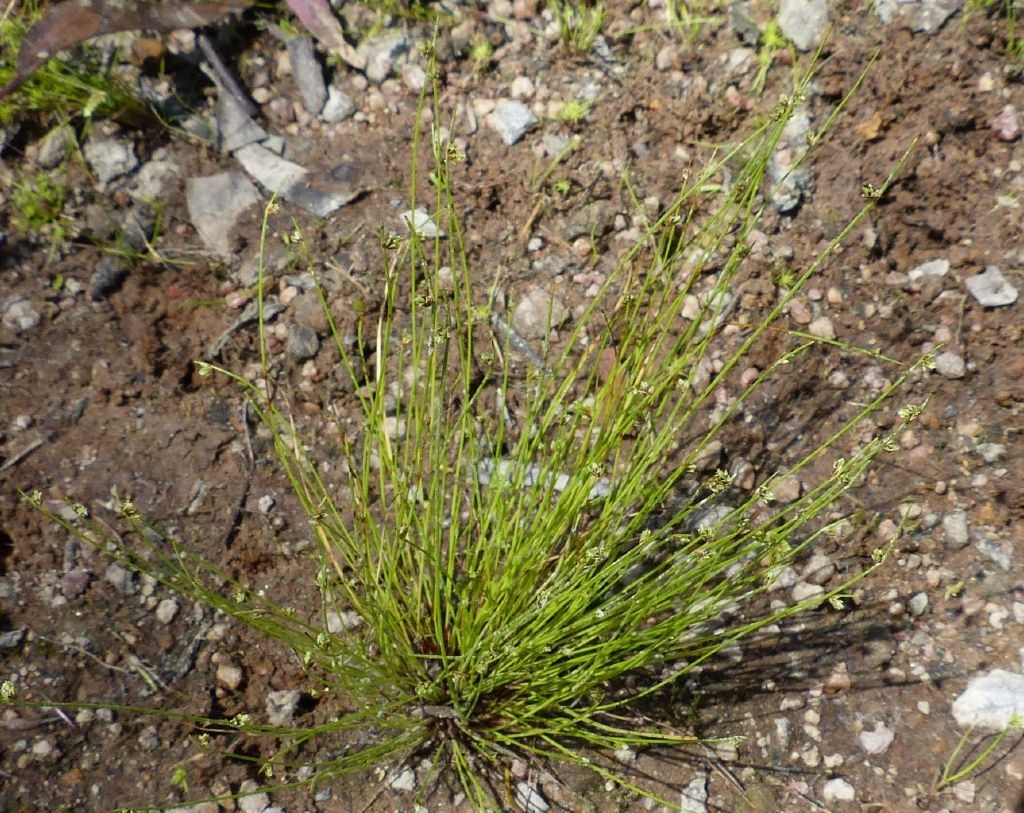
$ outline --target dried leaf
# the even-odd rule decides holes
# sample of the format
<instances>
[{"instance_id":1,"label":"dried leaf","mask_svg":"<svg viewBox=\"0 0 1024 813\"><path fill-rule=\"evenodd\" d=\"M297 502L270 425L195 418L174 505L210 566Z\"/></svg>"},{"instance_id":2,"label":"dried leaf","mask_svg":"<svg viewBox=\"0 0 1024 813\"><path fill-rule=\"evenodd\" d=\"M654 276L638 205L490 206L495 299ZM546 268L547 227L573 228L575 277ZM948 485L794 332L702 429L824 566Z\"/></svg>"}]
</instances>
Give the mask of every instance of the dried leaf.
<instances>
[{"instance_id":1,"label":"dried leaf","mask_svg":"<svg viewBox=\"0 0 1024 813\"><path fill-rule=\"evenodd\" d=\"M74 0L49 7L40 20L33 25L24 38L19 53L16 71L7 85L0 89L0 99L12 93L52 56L81 42L101 35L132 30L144 30L160 31L200 27L211 24L231 13L243 11L253 0L226 0L222 2L180 3L163 2L158 4L129 5L120 0Z\"/></svg>"}]
</instances>

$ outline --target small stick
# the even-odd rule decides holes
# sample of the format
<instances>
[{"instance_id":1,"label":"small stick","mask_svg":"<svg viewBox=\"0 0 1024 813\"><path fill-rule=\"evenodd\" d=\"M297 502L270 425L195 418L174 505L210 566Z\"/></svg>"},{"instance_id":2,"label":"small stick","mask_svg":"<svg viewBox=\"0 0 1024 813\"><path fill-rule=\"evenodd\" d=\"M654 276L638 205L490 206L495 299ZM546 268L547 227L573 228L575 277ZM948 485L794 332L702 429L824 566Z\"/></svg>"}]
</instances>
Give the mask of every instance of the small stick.
<instances>
[{"instance_id":1,"label":"small stick","mask_svg":"<svg viewBox=\"0 0 1024 813\"><path fill-rule=\"evenodd\" d=\"M236 100L249 117L257 116L258 109L231 74L219 56L206 35L201 33L197 37L197 42L204 57L207 61L217 83Z\"/></svg>"}]
</instances>

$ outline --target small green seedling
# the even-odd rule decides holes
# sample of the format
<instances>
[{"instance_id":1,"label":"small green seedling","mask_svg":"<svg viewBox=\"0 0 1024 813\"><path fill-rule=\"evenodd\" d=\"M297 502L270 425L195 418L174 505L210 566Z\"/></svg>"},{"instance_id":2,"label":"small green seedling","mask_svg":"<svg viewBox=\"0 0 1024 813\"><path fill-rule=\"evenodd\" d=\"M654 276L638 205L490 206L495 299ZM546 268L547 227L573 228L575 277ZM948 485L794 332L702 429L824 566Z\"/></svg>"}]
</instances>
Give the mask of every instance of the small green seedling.
<instances>
[{"instance_id":1,"label":"small green seedling","mask_svg":"<svg viewBox=\"0 0 1024 813\"><path fill-rule=\"evenodd\" d=\"M586 0L579 2L571 0L553 0L551 7L558 22L561 41L576 52L583 54L588 53L593 47L602 30L606 17L606 11L602 2L591 3Z\"/></svg>"},{"instance_id":2,"label":"small green seedling","mask_svg":"<svg viewBox=\"0 0 1024 813\"><path fill-rule=\"evenodd\" d=\"M973 727L967 729L961 736L951 755L944 763L940 777L936 784L936 790L942 790L968 777L977 771L992 755L1011 731L1024 729L1024 715L1013 715L1004 729L993 735L992 741L973 758L963 764L959 768L955 767L959 756L967 744L974 731Z\"/></svg>"},{"instance_id":3,"label":"small green seedling","mask_svg":"<svg viewBox=\"0 0 1024 813\"><path fill-rule=\"evenodd\" d=\"M592 108L592 103L586 100L572 98L565 102L557 115L558 119L569 124L576 125L582 122L589 114Z\"/></svg>"}]
</instances>

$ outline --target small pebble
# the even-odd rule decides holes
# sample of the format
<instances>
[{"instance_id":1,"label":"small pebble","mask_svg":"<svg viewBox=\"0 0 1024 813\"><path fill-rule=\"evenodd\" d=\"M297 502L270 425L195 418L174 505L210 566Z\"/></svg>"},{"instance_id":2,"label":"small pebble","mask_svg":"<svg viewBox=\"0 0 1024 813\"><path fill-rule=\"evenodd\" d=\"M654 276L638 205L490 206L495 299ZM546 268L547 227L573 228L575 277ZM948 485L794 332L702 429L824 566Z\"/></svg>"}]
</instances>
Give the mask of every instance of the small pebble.
<instances>
[{"instance_id":1,"label":"small pebble","mask_svg":"<svg viewBox=\"0 0 1024 813\"><path fill-rule=\"evenodd\" d=\"M515 786L515 803L523 813L546 813L551 807L541 793L539 787L525 780L519 780Z\"/></svg>"},{"instance_id":2,"label":"small pebble","mask_svg":"<svg viewBox=\"0 0 1024 813\"><path fill-rule=\"evenodd\" d=\"M160 601L155 612L156 617L159 622L165 625L169 624L175 617L179 610L179 605L173 598L167 598Z\"/></svg>"},{"instance_id":3,"label":"small pebble","mask_svg":"<svg viewBox=\"0 0 1024 813\"><path fill-rule=\"evenodd\" d=\"M301 692L297 690L282 690L269 692L266 699L266 708L269 725L284 727L293 725L296 712L302 697Z\"/></svg>"},{"instance_id":4,"label":"small pebble","mask_svg":"<svg viewBox=\"0 0 1024 813\"><path fill-rule=\"evenodd\" d=\"M855 799L856 795L854 787L848 782L841 778L835 778L827 781L822 788L822 797L826 802L851 801Z\"/></svg>"},{"instance_id":5,"label":"small pebble","mask_svg":"<svg viewBox=\"0 0 1024 813\"><path fill-rule=\"evenodd\" d=\"M894 732L887 727L884 723L878 723L873 731L862 731L858 736L858 740L862 748L868 753L874 755L884 753L890 746L894 739Z\"/></svg>"},{"instance_id":6,"label":"small pebble","mask_svg":"<svg viewBox=\"0 0 1024 813\"><path fill-rule=\"evenodd\" d=\"M270 799L269 794L262 792L258 792L260 785L252 779L243 781L239 787L239 791L243 794L238 798L237 803L238 809L243 813L264 813L266 809L270 806Z\"/></svg>"},{"instance_id":7,"label":"small pebble","mask_svg":"<svg viewBox=\"0 0 1024 813\"><path fill-rule=\"evenodd\" d=\"M1004 276L998 267L993 265L987 267L983 273L967 278L964 283L972 296L982 305L988 307L998 307L1012 304L1018 299L1018 291Z\"/></svg>"},{"instance_id":8,"label":"small pebble","mask_svg":"<svg viewBox=\"0 0 1024 813\"><path fill-rule=\"evenodd\" d=\"M963 378L966 368L964 359L958 354L948 351L944 351L937 356L935 360L935 368L937 372L945 378L953 380Z\"/></svg>"},{"instance_id":9,"label":"small pebble","mask_svg":"<svg viewBox=\"0 0 1024 813\"><path fill-rule=\"evenodd\" d=\"M946 546L954 550L959 550L967 546L969 542L969 529L966 512L960 508L948 513L942 520L942 524L945 535Z\"/></svg>"},{"instance_id":10,"label":"small pebble","mask_svg":"<svg viewBox=\"0 0 1024 813\"><path fill-rule=\"evenodd\" d=\"M19 300L9 305L5 311L2 318L3 325L16 332L31 330L39 325L41 317L38 311L26 300Z\"/></svg>"},{"instance_id":11,"label":"small pebble","mask_svg":"<svg viewBox=\"0 0 1024 813\"><path fill-rule=\"evenodd\" d=\"M929 605L929 599L927 594L923 592L919 592L912 597L908 602L908 608L911 615L916 617L922 615L927 609Z\"/></svg>"},{"instance_id":12,"label":"small pebble","mask_svg":"<svg viewBox=\"0 0 1024 813\"><path fill-rule=\"evenodd\" d=\"M296 322L289 327L285 347L287 355L294 363L301 363L316 356L319 349L319 341L316 331L309 326Z\"/></svg>"},{"instance_id":13,"label":"small pebble","mask_svg":"<svg viewBox=\"0 0 1024 813\"><path fill-rule=\"evenodd\" d=\"M806 582L798 582L793 588L791 594L795 602L802 602L820 596L825 592L821 585L813 584Z\"/></svg>"},{"instance_id":14,"label":"small pebble","mask_svg":"<svg viewBox=\"0 0 1024 813\"><path fill-rule=\"evenodd\" d=\"M236 691L241 685L244 678L244 674L241 668L228 661L224 661L217 665L216 676L217 683L231 691Z\"/></svg>"},{"instance_id":15,"label":"small pebble","mask_svg":"<svg viewBox=\"0 0 1024 813\"><path fill-rule=\"evenodd\" d=\"M812 320L808 326L808 331L811 335L830 340L836 339L836 333L832 322L827 316L821 316Z\"/></svg>"},{"instance_id":16,"label":"small pebble","mask_svg":"<svg viewBox=\"0 0 1024 813\"><path fill-rule=\"evenodd\" d=\"M998 140L1005 142L1012 142L1017 140L1020 136L1021 130L1019 118L1016 108L1012 105L1006 105L997 116L993 119L991 127Z\"/></svg>"}]
</instances>

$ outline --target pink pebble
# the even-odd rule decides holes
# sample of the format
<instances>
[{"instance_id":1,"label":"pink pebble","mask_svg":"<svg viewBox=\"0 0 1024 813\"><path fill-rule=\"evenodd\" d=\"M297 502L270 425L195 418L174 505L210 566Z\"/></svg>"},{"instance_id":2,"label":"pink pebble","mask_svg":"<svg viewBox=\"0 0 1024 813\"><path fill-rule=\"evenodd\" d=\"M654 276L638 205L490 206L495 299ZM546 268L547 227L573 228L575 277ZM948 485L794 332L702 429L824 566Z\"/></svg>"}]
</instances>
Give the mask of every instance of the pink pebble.
<instances>
[{"instance_id":1,"label":"pink pebble","mask_svg":"<svg viewBox=\"0 0 1024 813\"><path fill-rule=\"evenodd\" d=\"M1000 141L1007 142L1012 142L1019 138L1021 132L1019 119L1017 109L1012 105L1006 105L992 122L991 127L996 136Z\"/></svg>"}]
</instances>

